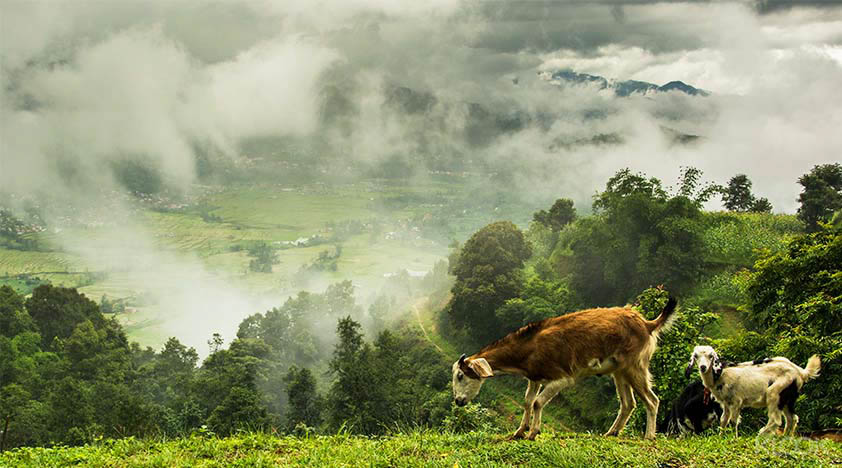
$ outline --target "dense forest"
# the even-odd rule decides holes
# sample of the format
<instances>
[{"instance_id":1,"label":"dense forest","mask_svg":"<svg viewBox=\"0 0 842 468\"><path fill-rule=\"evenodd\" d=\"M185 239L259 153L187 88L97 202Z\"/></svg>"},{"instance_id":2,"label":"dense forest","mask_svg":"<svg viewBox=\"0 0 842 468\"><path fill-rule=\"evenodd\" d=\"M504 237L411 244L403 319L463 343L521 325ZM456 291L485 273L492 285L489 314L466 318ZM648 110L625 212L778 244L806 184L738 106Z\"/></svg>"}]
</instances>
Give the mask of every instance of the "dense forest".
<instances>
[{"instance_id":1,"label":"dense forest","mask_svg":"<svg viewBox=\"0 0 842 468\"><path fill-rule=\"evenodd\" d=\"M545 210L536 211L527 227L503 220L482 227L461 244L453 242L448 262L441 262L424 277L395 279L429 299L443 347L413 326L412 319L386 319L386 311L397 306L410 310L409 298L380 297L366 309L359 304L352 281L336 282L320 293L301 292L269 310L253 314L240 323L236 338L226 344L220 335L209 336L207 357L172 336L161 349L144 348L128 339L123 327L99 304L75 290L43 283L26 296L5 285L0 293L0 448L87 443L102 437L177 436L198 432L226 435L245 429L297 434L346 432L378 435L426 426L460 432L479 428L508 430L499 397L522 391L519 380L505 379L467 408L451 406L449 366L461 352L470 352L526 323L588 307L632 303L652 319L671 294L680 299L680 318L662 339L652 364L656 393L668 403L689 383L682 373L693 345L712 344L724 358L737 361L781 354L802 365L812 353L822 355L822 377L806 386L797 406L802 431L841 427L842 359L842 164L819 165L797 180L803 188L797 216L772 213L769 201L752 193L749 177L738 174L725 185L706 183L700 170L685 168L676 187L665 187L660 180L626 170L617 171L581 216L570 199L560 198ZM571 428L594 430L606 428L615 411L611 381L595 377L580 384L576 392L561 393L557 405ZM12 248L25 245L13 216L0 213L0 240ZM270 269L277 260L263 244L251 248L253 270ZM334 268L341 249L314 260L313 268ZM707 211L703 207L721 196L726 211ZM763 415L748 412L745 424L755 424ZM640 429L639 414L632 430Z\"/></svg>"}]
</instances>

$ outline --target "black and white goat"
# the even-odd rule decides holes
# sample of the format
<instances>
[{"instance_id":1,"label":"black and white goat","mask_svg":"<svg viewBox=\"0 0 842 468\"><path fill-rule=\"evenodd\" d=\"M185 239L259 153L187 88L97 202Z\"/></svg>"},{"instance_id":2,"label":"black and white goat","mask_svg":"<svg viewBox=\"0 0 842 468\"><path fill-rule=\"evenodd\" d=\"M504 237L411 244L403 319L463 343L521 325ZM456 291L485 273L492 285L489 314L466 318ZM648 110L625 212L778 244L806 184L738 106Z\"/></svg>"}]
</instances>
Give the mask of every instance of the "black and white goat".
<instances>
[{"instance_id":1,"label":"black and white goat","mask_svg":"<svg viewBox=\"0 0 842 468\"><path fill-rule=\"evenodd\" d=\"M804 383L818 376L821 363L817 354L810 357L805 368L800 367L783 357L778 357L739 364L729 367L724 367L714 349L709 346L696 346L693 351L687 370L688 375L692 370L693 366L697 365L704 385L724 408L720 421L720 429L725 427L733 420L735 424L735 434L738 434L740 412L743 407L766 408L769 419L767 424L759 431L760 436L780 427L782 414L786 419L784 434L794 435L798 419L794 412L794 404Z\"/></svg>"},{"instance_id":2,"label":"black and white goat","mask_svg":"<svg viewBox=\"0 0 842 468\"><path fill-rule=\"evenodd\" d=\"M701 381L697 380L687 385L680 395L672 404L666 419L658 426L658 432L669 434L678 434L691 433L700 434L706 429L712 426L714 422L718 422L723 412L722 407L714 399Z\"/></svg>"}]
</instances>

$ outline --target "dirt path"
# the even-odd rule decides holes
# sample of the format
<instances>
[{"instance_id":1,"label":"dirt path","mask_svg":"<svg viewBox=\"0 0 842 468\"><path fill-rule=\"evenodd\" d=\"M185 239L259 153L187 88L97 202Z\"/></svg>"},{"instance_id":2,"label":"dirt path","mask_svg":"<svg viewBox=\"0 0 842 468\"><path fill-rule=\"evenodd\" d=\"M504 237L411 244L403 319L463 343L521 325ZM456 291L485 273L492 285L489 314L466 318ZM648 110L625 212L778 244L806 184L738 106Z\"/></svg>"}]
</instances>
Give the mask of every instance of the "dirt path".
<instances>
[{"instance_id":1,"label":"dirt path","mask_svg":"<svg viewBox=\"0 0 842 468\"><path fill-rule=\"evenodd\" d=\"M431 339L424 325L417 305L427 300L425 297L424 299L420 300L415 304L412 307L420 328L426 340L432 344L440 353L445 354L443 350Z\"/></svg>"}]
</instances>

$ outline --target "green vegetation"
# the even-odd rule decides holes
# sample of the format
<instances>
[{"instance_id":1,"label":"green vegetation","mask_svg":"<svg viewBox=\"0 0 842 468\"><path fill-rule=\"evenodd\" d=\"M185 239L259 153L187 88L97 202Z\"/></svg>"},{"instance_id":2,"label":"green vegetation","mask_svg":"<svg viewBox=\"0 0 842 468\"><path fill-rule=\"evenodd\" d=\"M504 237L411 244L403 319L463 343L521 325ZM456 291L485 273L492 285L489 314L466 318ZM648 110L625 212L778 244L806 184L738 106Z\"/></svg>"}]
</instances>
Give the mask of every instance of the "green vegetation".
<instances>
[{"instance_id":1,"label":"green vegetation","mask_svg":"<svg viewBox=\"0 0 842 468\"><path fill-rule=\"evenodd\" d=\"M817 230L820 222L829 222L835 211L842 208L842 164L836 163L815 166L811 171L797 179L804 189L798 198L801 205L798 211L798 216L806 225L809 232Z\"/></svg>"},{"instance_id":2,"label":"green vegetation","mask_svg":"<svg viewBox=\"0 0 842 468\"><path fill-rule=\"evenodd\" d=\"M823 467L838 464L842 458L842 446L828 441L811 441L788 438L761 440L750 437L712 436L677 439L659 439L653 443L639 439L611 438L584 434L554 433L542 435L534 442L506 442L500 435L477 432L463 435L421 431L374 438L343 435L300 437L280 437L270 434L248 432L225 438L199 434L187 438L170 440L107 440L83 447L46 449L28 448L0 454L0 466L35 467L91 466L95 467L167 466L221 467L234 466L264 467L281 466L418 466L450 468L475 466L598 467L628 466L643 467L683 466L692 467L776 467L780 466Z\"/></svg>"},{"instance_id":3,"label":"green vegetation","mask_svg":"<svg viewBox=\"0 0 842 468\"><path fill-rule=\"evenodd\" d=\"M842 237L837 227L819 222L810 235L797 217L744 210L710 213L701 208L718 188L701 182L702 172L687 167L676 190L665 190L660 180L622 170L595 196L592 215L578 217L571 201L560 197L548 209L517 217L527 230L510 221L497 221L477 229L463 245L453 241L448 262L439 260L445 249L430 239L466 228L483 216L438 220L459 205L446 185L434 184L435 195L391 188L380 191L346 188L260 191L254 188L206 195L200 203L182 208L140 211L155 227L173 233L159 242L168 249L194 252L203 263L258 291L282 284L292 294L279 305L244 318L229 343L212 334L207 358L172 336L154 348L131 343L155 327L155 298L134 289L124 272L79 272L67 267L8 274L0 291L0 418L3 448L87 444L81 449L18 449L0 456L14 464L141 464L294 464L473 465L629 463L644 466L797 464L823 466L840 460L839 445L795 439L729 439L730 435L650 442L571 435L570 431L604 431L617 411L613 385L609 378L591 378L559 396L545 412L546 432L537 443L499 443L520 418L523 385L519 379L492 379L472 406L451 406L449 365L461 352L469 352L531 321L588 307L631 303L650 319L659 314L670 292L682 301L675 325L661 336L651 367L663 411L688 382L683 373L691 347L708 342L731 361L782 354L801 364L814 352L823 356L823 376L806 386L795 406L805 432L842 426L838 395L842 390L842 310ZM4 250L2 255L39 258L46 262L70 262L63 252ZM260 210L280 209L293 199L305 207L293 225L287 215L265 216ZM747 434L763 419L761 412L746 411L743 427ZM53 286L60 274L80 281L81 291ZM358 285L375 276L380 287L362 298ZM632 435L642 428L643 410L639 407L626 431ZM330 284L318 293L304 290L312 280ZM424 277L408 273L415 265L426 265ZM433 208L420 202L431 198L447 202ZM341 214L331 203L345 203ZM318 208L319 196L331 201Z\"/></svg>"}]
</instances>

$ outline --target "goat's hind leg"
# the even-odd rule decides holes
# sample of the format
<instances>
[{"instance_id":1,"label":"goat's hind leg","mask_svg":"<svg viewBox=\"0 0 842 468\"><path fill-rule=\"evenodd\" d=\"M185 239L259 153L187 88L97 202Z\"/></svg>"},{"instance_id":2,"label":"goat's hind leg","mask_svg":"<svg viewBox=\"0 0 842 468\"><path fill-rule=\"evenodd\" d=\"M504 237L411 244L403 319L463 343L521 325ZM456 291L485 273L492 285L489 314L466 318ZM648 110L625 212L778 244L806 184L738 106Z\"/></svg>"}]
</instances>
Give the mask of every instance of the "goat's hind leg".
<instances>
[{"instance_id":1,"label":"goat's hind leg","mask_svg":"<svg viewBox=\"0 0 842 468\"><path fill-rule=\"evenodd\" d=\"M519 439L524 437L524 435L529 428L530 420L532 416L533 406L535 400L538 395L540 384L529 379L525 397L525 402L524 413L520 424L517 430L509 439Z\"/></svg>"},{"instance_id":2,"label":"goat's hind leg","mask_svg":"<svg viewBox=\"0 0 842 468\"><path fill-rule=\"evenodd\" d=\"M628 379L635 391L642 399L646 407L647 420L645 434L646 439L655 439L656 419L660 400L655 394L651 387L651 378L647 368L640 369L636 372L630 372L626 374L626 378Z\"/></svg>"},{"instance_id":3,"label":"goat's hind leg","mask_svg":"<svg viewBox=\"0 0 842 468\"><path fill-rule=\"evenodd\" d=\"M615 373L613 377L620 405L616 419L608 431L604 436L617 436L625 426L636 404L631 385L619 374Z\"/></svg>"},{"instance_id":4,"label":"goat's hind leg","mask_svg":"<svg viewBox=\"0 0 842 468\"><path fill-rule=\"evenodd\" d=\"M785 435L795 436L795 432L798 424L799 418L790 408L786 407L782 410L786 419L786 426L783 433Z\"/></svg>"}]
</instances>

